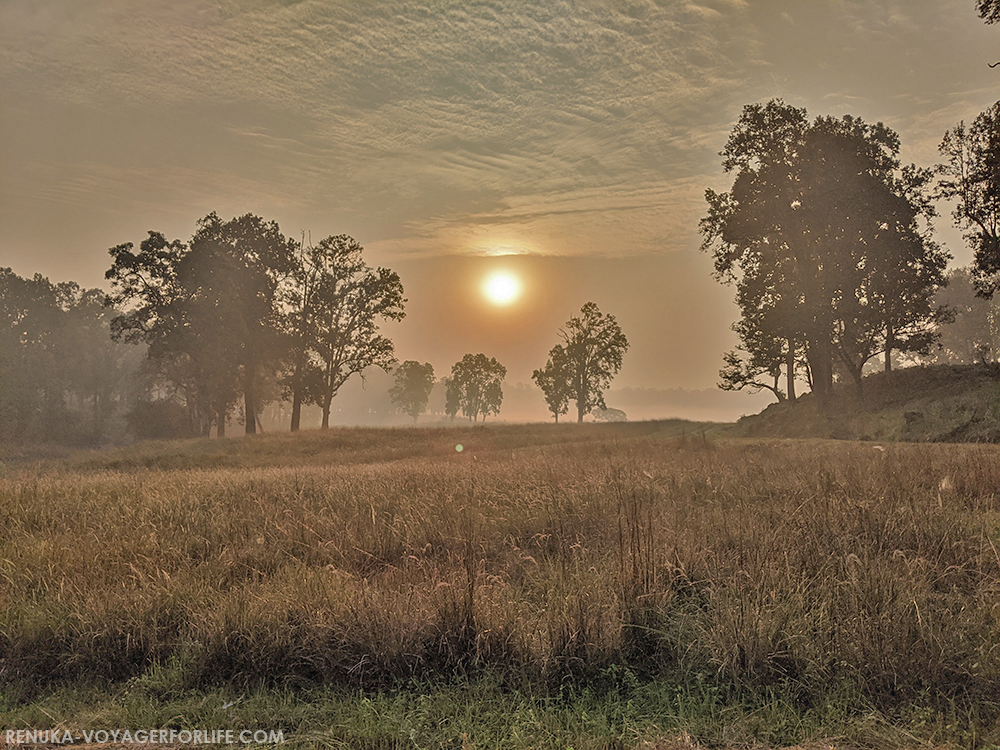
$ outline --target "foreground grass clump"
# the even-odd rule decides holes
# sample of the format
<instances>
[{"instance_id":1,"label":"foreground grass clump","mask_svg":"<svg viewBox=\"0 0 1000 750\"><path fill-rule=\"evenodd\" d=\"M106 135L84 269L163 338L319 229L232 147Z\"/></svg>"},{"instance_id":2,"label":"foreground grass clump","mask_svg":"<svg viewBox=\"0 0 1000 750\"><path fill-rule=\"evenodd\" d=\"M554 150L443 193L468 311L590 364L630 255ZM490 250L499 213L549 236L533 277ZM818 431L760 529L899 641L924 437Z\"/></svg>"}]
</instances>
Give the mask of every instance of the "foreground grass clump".
<instances>
[{"instance_id":1,"label":"foreground grass clump","mask_svg":"<svg viewBox=\"0 0 1000 750\"><path fill-rule=\"evenodd\" d=\"M79 685L138 685L167 701L199 691L345 691L343 695L447 694L452 686L490 685L497 705L577 706L612 696L623 719L594 732L637 746L646 728L700 726L707 741L792 741L803 732L863 725L876 715L921 736L974 746L999 740L997 686L1000 682L1000 512L1000 451L989 446L723 441L673 437L654 426L558 428L483 429L337 431L303 438L312 460L255 468L243 459L211 468L186 468L170 444L172 469L137 469L120 453L32 471L9 469L0 482L0 657L7 707L24 721L24 705ZM283 436L244 442L237 452L271 456L294 452L294 440ZM681 711L662 695L712 695L697 711ZM212 443L195 441L191 465L211 464ZM719 737L718 727L736 724L740 732ZM352 453L336 450L345 442L367 446ZM232 454L235 441L214 444Z\"/></svg>"}]
</instances>

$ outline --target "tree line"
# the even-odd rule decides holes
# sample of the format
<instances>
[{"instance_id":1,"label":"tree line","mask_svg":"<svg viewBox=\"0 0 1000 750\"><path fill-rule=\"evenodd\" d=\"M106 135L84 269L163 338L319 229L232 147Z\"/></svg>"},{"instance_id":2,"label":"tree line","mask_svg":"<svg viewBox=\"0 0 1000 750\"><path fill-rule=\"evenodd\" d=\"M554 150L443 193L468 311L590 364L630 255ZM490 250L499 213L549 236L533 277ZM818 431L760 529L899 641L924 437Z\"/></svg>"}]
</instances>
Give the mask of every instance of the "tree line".
<instances>
[{"instance_id":1,"label":"tree line","mask_svg":"<svg viewBox=\"0 0 1000 750\"><path fill-rule=\"evenodd\" d=\"M881 354L884 370L891 370L895 355L931 358L946 325L956 320L957 308L939 302L940 292L947 284L946 268L951 256L933 240L934 201L942 197L957 201L953 217L976 252L970 272L978 294L989 298L1000 285L1000 174L1000 103L982 113L968 129L963 122L946 133L939 149L945 161L932 169L901 164L899 135L881 123L872 125L852 116L808 118L805 110L773 100L746 106L721 153L723 170L734 177L729 192L705 191L708 210L700 225L704 250L712 253L717 280L735 287L740 318L734 326L740 344L725 355L720 385L724 390L769 389L780 400L796 400L796 383L804 380L823 403L837 378L845 377L860 391L866 366Z\"/></svg>"},{"instance_id":2,"label":"tree line","mask_svg":"<svg viewBox=\"0 0 1000 750\"><path fill-rule=\"evenodd\" d=\"M725 389L770 389L778 399L795 400L797 383L804 382L824 401L838 378L848 379L860 390L865 369L880 355L886 371L900 355L915 361L982 361L996 357L995 317L987 301L1000 286L1000 103L947 131L940 145L942 163L930 169L901 163L899 135L881 123L872 125L852 116L808 118L805 110L775 101L746 105L721 154L723 171L733 179L729 192L706 191L708 211L700 224L704 250L712 253L717 279L736 288L738 347L725 354L720 386ZM347 380L371 367L396 368L393 341L379 330L384 323L403 320L406 300L398 274L387 268L369 266L359 243L348 235L332 235L316 243L284 237L275 223L250 214L225 221L213 212L199 221L190 242L152 231L137 247L128 242L111 248L110 293L0 270L0 440L99 443L109 431L152 429L154 434L222 434L233 416L254 434L265 404L282 400L291 404L290 429L299 430L303 406L317 407L328 427L333 399ZM574 405L577 419L607 408L602 394L620 369L629 343L615 320L590 301L564 325L544 364L531 374L556 422ZM476 422L500 413L506 368L481 352L464 356L444 379L446 415ZM946 275L949 256L933 239L934 200L953 200L953 218L975 253L971 267ZM434 375L430 364L407 361L397 367L392 402L415 421L425 410Z\"/></svg>"},{"instance_id":3,"label":"tree line","mask_svg":"<svg viewBox=\"0 0 1000 750\"><path fill-rule=\"evenodd\" d=\"M9 442L52 442L95 444L130 430L139 437L223 434L234 416L250 435L261 429L260 417L266 404L281 400L291 405L290 430L300 429L304 405L319 408L322 428L329 427L332 401L348 379L373 367L396 371L391 403L415 420L424 412L435 380L432 365L409 360L397 366L392 340L379 330L382 323L403 320L406 301L400 277L389 268L369 266L356 239L336 234L314 243L284 237L276 223L249 214L226 221L213 213L201 219L188 243L151 230L141 244L124 243L110 249L109 293L71 283L53 284L40 276L24 280L7 268L0 271L0 438ZM579 418L604 402L600 392L620 366L626 343L620 332L614 341L598 340L615 321L588 302L581 317L568 321L563 344L556 347L539 383L558 421L572 392L578 399ZM476 423L500 412L506 367L482 353L465 355L444 379L446 416L454 420L459 413Z\"/></svg>"}]
</instances>

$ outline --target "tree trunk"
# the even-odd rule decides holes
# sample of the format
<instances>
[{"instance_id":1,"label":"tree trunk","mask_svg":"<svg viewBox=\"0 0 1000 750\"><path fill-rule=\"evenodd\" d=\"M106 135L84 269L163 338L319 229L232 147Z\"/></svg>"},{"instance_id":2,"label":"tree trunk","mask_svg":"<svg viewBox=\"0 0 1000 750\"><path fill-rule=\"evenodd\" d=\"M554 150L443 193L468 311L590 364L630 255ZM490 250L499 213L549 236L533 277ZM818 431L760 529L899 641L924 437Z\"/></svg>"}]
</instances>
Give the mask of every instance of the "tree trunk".
<instances>
[{"instance_id":1,"label":"tree trunk","mask_svg":"<svg viewBox=\"0 0 1000 750\"><path fill-rule=\"evenodd\" d=\"M293 397L290 432L295 432L299 431L300 427L302 398L301 389L297 384L293 393Z\"/></svg>"},{"instance_id":2,"label":"tree trunk","mask_svg":"<svg viewBox=\"0 0 1000 750\"><path fill-rule=\"evenodd\" d=\"M832 390L832 354L830 344L822 341L818 341L809 346L807 354L809 360L812 377L812 388L822 406L826 405Z\"/></svg>"},{"instance_id":3,"label":"tree trunk","mask_svg":"<svg viewBox=\"0 0 1000 750\"><path fill-rule=\"evenodd\" d=\"M253 389L252 378L252 374L246 377L244 385L245 432L247 435L256 434L256 406Z\"/></svg>"},{"instance_id":4,"label":"tree trunk","mask_svg":"<svg viewBox=\"0 0 1000 750\"><path fill-rule=\"evenodd\" d=\"M226 419L227 415L223 412L220 412L217 416L217 437L221 438L226 436Z\"/></svg>"},{"instance_id":5,"label":"tree trunk","mask_svg":"<svg viewBox=\"0 0 1000 750\"><path fill-rule=\"evenodd\" d=\"M795 355L794 340L789 338L787 343L788 347L786 362L786 383L787 397L790 403L795 403L796 399L795 384Z\"/></svg>"},{"instance_id":6,"label":"tree trunk","mask_svg":"<svg viewBox=\"0 0 1000 750\"><path fill-rule=\"evenodd\" d=\"M332 398L325 398L322 407L322 418L321 429L325 430L329 429L330 414Z\"/></svg>"},{"instance_id":7,"label":"tree trunk","mask_svg":"<svg viewBox=\"0 0 1000 750\"><path fill-rule=\"evenodd\" d=\"M895 345L894 332L891 324L887 324L886 341L884 364L884 371L887 373L891 372L892 368L891 359L891 352Z\"/></svg>"}]
</instances>

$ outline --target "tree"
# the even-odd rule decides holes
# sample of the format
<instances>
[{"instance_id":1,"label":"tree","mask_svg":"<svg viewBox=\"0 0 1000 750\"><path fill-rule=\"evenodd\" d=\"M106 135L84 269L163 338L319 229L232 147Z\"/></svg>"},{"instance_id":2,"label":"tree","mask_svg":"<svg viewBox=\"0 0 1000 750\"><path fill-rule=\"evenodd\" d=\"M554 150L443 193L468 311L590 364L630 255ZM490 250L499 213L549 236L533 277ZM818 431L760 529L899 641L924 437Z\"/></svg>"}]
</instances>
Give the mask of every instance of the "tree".
<instances>
[{"instance_id":1,"label":"tree","mask_svg":"<svg viewBox=\"0 0 1000 750\"><path fill-rule=\"evenodd\" d=\"M445 402L444 411L446 415L453 422L458 413L461 409L461 389L453 377L444 377L441 381L445 391Z\"/></svg>"},{"instance_id":2,"label":"tree","mask_svg":"<svg viewBox=\"0 0 1000 750\"><path fill-rule=\"evenodd\" d=\"M977 362L992 361L1000 349L1000 302L995 299L986 299L977 293L973 274L969 268L958 268L949 273L947 287L938 291L935 299L936 303L953 311L954 317L950 324L942 325L939 345L922 360L942 364L973 364Z\"/></svg>"},{"instance_id":3,"label":"tree","mask_svg":"<svg viewBox=\"0 0 1000 750\"><path fill-rule=\"evenodd\" d=\"M607 408L602 394L622 366L623 357L630 345L613 316L602 314L595 303L587 302L581 309L581 316L571 318L560 332L563 344L565 362L562 368L567 374L566 380L569 397L576 401L578 422L595 408Z\"/></svg>"},{"instance_id":4,"label":"tree","mask_svg":"<svg viewBox=\"0 0 1000 750\"><path fill-rule=\"evenodd\" d=\"M305 254L315 276L313 290L308 297L308 310L301 315L307 322L302 328L304 338L296 344L306 350L306 372L301 375L305 390L304 397L322 408L322 429L328 428L332 400L342 385L354 374L362 374L366 368L376 366L388 370L396 363L392 341L379 333L379 322L403 320L405 299L398 274L386 268L370 268L362 257L363 247L348 235L328 236Z\"/></svg>"},{"instance_id":5,"label":"tree","mask_svg":"<svg viewBox=\"0 0 1000 750\"><path fill-rule=\"evenodd\" d=\"M433 367L430 363L421 364L412 360L406 360L396 369L394 386L390 390L390 398L403 412L411 416L415 424L419 415L426 411L430 394L435 382Z\"/></svg>"},{"instance_id":6,"label":"tree","mask_svg":"<svg viewBox=\"0 0 1000 750\"><path fill-rule=\"evenodd\" d=\"M221 436L230 411L242 393L246 433L256 433L257 417L264 404L262 394L263 380L273 373L282 358L284 346L279 289L293 269L295 243L282 235L277 224L249 214L225 222L214 212L198 221L196 232L188 245L176 240L169 243L163 235L152 231L136 253L131 242L110 249L114 264L105 275L113 287L107 303L124 309L111 323L114 335L127 341L145 341L149 355L184 393L191 418L205 427L214 421Z\"/></svg>"},{"instance_id":7,"label":"tree","mask_svg":"<svg viewBox=\"0 0 1000 750\"><path fill-rule=\"evenodd\" d=\"M531 378L542 391L549 409L557 424L560 415L567 413L571 395L570 382L571 375L565 347L561 345L557 345L550 350L548 360L543 368L534 370Z\"/></svg>"},{"instance_id":8,"label":"tree","mask_svg":"<svg viewBox=\"0 0 1000 750\"><path fill-rule=\"evenodd\" d=\"M459 408L470 421L476 422L481 414L484 422L489 414L499 414L503 398L502 383L506 375L506 368L494 358L487 358L485 354L467 354L458 362L453 365L451 378L447 380L446 411L453 419Z\"/></svg>"},{"instance_id":9,"label":"tree","mask_svg":"<svg viewBox=\"0 0 1000 750\"><path fill-rule=\"evenodd\" d=\"M978 293L989 298L1000 288L1000 101L984 112L980 113L968 128L963 121L946 133L938 149L946 161L939 169L943 176L939 183L939 195L957 201L952 215L956 226L965 231L965 238L975 252L972 270Z\"/></svg>"},{"instance_id":10,"label":"tree","mask_svg":"<svg viewBox=\"0 0 1000 750\"><path fill-rule=\"evenodd\" d=\"M789 398L794 398L795 379L802 362L814 391L824 401L832 386L835 359L851 376L860 390L863 365L882 351L890 368L892 351L926 351L945 312L930 304L934 292L943 282L948 255L929 239L933 209L926 191L932 173L899 163L899 136L880 123L871 126L854 117L806 119L806 111L776 101L746 106L722 153L724 171L736 173L731 192L722 194L707 190L708 214L702 221L703 249L713 251L717 279L735 285L742 319L736 327L745 357L732 353L722 374L724 387L754 386L761 374L773 375L784 367Z\"/></svg>"},{"instance_id":11,"label":"tree","mask_svg":"<svg viewBox=\"0 0 1000 750\"><path fill-rule=\"evenodd\" d=\"M0 268L0 440L97 445L112 435L111 417L128 409L133 396L129 385L137 364L138 347L115 343L110 339L109 312L103 305L104 293L97 289L83 289L73 281L54 284L37 273L33 278L21 278L8 268Z\"/></svg>"}]
</instances>

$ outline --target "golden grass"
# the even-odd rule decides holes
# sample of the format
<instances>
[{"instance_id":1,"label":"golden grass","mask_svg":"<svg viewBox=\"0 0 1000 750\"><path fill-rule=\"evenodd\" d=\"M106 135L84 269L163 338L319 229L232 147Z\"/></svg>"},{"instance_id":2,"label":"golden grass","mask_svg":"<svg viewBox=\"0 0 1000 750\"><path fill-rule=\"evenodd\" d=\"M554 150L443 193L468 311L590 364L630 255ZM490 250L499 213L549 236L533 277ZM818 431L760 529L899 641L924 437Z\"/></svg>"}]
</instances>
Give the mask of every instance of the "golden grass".
<instances>
[{"instance_id":1,"label":"golden grass","mask_svg":"<svg viewBox=\"0 0 1000 750\"><path fill-rule=\"evenodd\" d=\"M1000 513L1000 450L990 446L926 445L677 439L652 427L627 430L525 428L519 442L517 428L340 431L302 436L298 465L254 467L244 455L294 455L299 442L284 435L244 441L139 447L135 454L98 454L39 470L9 468L0 482L0 670L26 697L65 680L123 680L172 663L188 686L239 684L386 686L414 677L467 675L489 669L513 685L600 684L666 675L753 691L781 685L806 709L845 689L890 712L918 701L957 707L993 727L1000 674Z\"/></svg>"}]
</instances>

